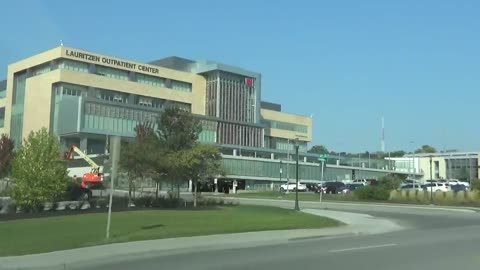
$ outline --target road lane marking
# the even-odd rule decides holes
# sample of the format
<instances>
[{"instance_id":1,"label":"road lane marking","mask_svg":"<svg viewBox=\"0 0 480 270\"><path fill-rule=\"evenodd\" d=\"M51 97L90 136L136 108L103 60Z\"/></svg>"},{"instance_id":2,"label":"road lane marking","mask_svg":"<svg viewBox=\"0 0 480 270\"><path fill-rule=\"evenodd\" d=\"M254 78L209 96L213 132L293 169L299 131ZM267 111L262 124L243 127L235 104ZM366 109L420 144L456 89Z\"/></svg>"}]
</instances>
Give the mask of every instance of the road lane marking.
<instances>
[{"instance_id":1,"label":"road lane marking","mask_svg":"<svg viewBox=\"0 0 480 270\"><path fill-rule=\"evenodd\" d=\"M393 243L391 244L386 244L380 245L368 246L358 247L342 249L333 250L329 250L330 253L334 253L350 251L361 250L367 249L371 249L385 247L390 247L398 245Z\"/></svg>"}]
</instances>

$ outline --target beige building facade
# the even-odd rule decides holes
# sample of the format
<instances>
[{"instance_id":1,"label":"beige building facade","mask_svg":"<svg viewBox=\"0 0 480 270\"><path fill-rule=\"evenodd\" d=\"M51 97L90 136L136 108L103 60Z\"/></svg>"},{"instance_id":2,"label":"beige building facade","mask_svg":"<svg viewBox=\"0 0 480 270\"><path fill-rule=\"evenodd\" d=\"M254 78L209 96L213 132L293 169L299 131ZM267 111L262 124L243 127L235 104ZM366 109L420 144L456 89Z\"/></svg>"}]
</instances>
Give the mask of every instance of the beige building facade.
<instances>
[{"instance_id":1,"label":"beige building facade","mask_svg":"<svg viewBox=\"0 0 480 270\"><path fill-rule=\"evenodd\" d=\"M175 57L170 57L147 63L143 63L63 46L60 46L8 65L7 81L0 82L0 133L5 133L15 140L17 146L31 132L45 127L58 136L64 147L75 144L89 153L100 153L105 150L109 135L119 135L125 137L134 137L134 127L141 122L154 122L159 113L166 107L175 106L188 111L201 119L203 130L198 140L208 143L212 143L222 146L234 146L283 150L292 150L296 138L302 152L307 150L307 145L312 139L312 118L283 112L279 104L266 103L261 101L261 74L232 66L209 61L196 61Z\"/></svg>"}]
</instances>

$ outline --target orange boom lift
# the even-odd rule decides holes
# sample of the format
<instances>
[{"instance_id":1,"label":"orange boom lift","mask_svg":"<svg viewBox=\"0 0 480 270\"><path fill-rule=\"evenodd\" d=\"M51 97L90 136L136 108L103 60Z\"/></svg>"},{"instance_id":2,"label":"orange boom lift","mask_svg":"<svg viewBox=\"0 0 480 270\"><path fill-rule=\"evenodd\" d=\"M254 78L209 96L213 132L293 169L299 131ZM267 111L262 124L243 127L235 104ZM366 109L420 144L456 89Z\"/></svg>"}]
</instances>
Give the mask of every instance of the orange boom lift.
<instances>
[{"instance_id":1,"label":"orange boom lift","mask_svg":"<svg viewBox=\"0 0 480 270\"><path fill-rule=\"evenodd\" d=\"M81 187L84 188L89 188L95 187L101 185L104 179L104 174L100 172L100 166L97 164L89 157L76 146L72 145L69 150L69 151L65 153L65 158L68 159L74 159L74 153L78 154L81 158L85 160L91 167L91 172L89 173L85 173L82 178Z\"/></svg>"}]
</instances>

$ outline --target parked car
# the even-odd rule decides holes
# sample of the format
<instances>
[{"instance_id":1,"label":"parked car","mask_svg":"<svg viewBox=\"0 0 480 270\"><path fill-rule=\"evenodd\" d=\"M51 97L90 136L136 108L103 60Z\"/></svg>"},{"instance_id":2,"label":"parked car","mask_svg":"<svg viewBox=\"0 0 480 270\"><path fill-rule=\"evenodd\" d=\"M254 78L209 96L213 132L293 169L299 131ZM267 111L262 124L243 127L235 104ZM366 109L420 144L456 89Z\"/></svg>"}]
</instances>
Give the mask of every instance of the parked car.
<instances>
[{"instance_id":1,"label":"parked car","mask_svg":"<svg viewBox=\"0 0 480 270\"><path fill-rule=\"evenodd\" d=\"M417 184L413 185L415 184L405 184L400 187L400 190L415 191L424 191L423 185Z\"/></svg>"},{"instance_id":2,"label":"parked car","mask_svg":"<svg viewBox=\"0 0 480 270\"><path fill-rule=\"evenodd\" d=\"M365 186L365 185L369 185L369 181L366 179L356 179L351 182L354 184L361 184Z\"/></svg>"},{"instance_id":3,"label":"parked car","mask_svg":"<svg viewBox=\"0 0 480 270\"><path fill-rule=\"evenodd\" d=\"M296 189L296 184L294 181L293 183L283 184L280 186L280 190L281 192L290 191L295 191ZM298 191L301 192L307 191L307 186L305 184L299 183L298 186Z\"/></svg>"},{"instance_id":4,"label":"parked car","mask_svg":"<svg viewBox=\"0 0 480 270\"><path fill-rule=\"evenodd\" d=\"M425 185L424 186L424 190L428 191L433 190L434 192L439 191L446 192L450 191L450 185L446 183L435 182L431 182Z\"/></svg>"},{"instance_id":5,"label":"parked car","mask_svg":"<svg viewBox=\"0 0 480 270\"><path fill-rule=\"evenodd\" d=\"M412 179L407 179L403 181L402 182L401 186L410 185L420 185L420 182L416 180Z\"/></svg>"},{"instance_id":6,"label":"parked car","mask_svg":"<svg viewBox=\"0 0 480 270\"><path fill-rule=\"evenodd\" d=\"M346 188L341 191L344 193L349 193L354 191L359 188L364 187L364 185L360 183L351 183L353 184L348 184L344 187Z\"/></svg>"},{"instance_id":7,"label":"parked car","mask_svg":"<svg viewBox=\"0 0 480 270\"><path fill-rule=\"evenodd\" d=\"M342 193L345 188L346 190L346 185L342 182L326 182L324 185L325 189L325 193L335 194Z\"/></svg>"},{"instance_id":8,"label":"parked car","mask_svg":"<svg viewBox=\"0 0 480 270\"><path fill-rule=\"evenodd\" d=\"M451 189L453 192L464 191L468 190L468 187L462 184L455 184L457 185L453 185L452 184Z\"/></svg>"},{"instance_id":9,"label":"parked car","mask_svg":"<svg viewBox=\"0 0 480 270\"><path fill-rule=\"evenodd\" d=\"M463 185L468 188L470 187L470 184L467 182L463 182L457 179L448 179L447 181L450 186L457 185Z\"/></svg>"}]
</instances>

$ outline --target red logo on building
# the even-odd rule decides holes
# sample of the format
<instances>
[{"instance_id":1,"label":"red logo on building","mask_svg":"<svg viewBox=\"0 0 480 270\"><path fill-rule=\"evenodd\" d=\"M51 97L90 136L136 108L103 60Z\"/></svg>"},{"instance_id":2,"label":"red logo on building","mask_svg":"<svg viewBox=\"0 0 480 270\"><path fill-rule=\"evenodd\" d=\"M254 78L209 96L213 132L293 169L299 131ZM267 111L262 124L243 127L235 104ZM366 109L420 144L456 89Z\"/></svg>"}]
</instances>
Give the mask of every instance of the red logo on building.
<instances>
[{"instance_id":1,"label":"red logo on building","mask_svg":"<svg viewBox=\"0 0 480 270\"><path fill-rule=\"evenodd\" d=\"M245 78L245 84L249 87L253 87L254 81L254 79L252 78Z\"/></svg>"}]
</instances>

